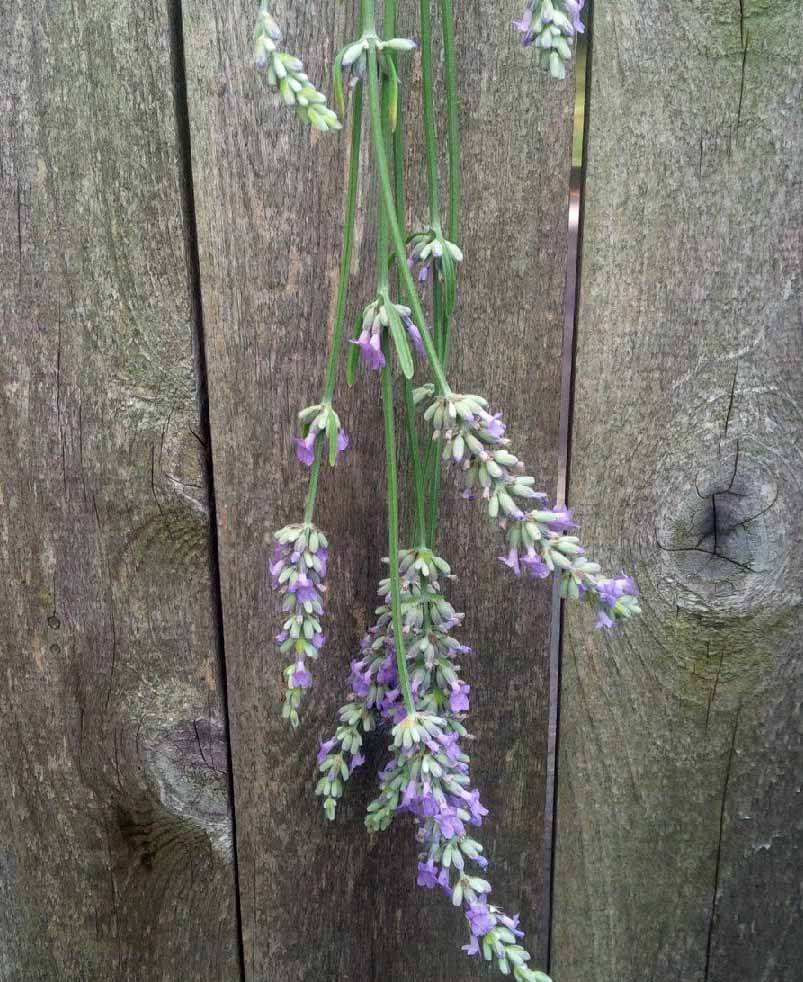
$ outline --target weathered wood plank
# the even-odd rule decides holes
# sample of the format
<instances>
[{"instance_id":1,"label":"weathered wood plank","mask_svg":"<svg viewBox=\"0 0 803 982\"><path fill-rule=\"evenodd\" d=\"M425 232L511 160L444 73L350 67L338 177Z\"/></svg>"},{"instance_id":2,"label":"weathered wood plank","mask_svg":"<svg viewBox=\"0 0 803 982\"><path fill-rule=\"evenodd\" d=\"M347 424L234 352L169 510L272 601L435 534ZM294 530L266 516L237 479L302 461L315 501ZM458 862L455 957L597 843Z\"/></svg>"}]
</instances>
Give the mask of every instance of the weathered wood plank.
<instances>
[{"instance_id":1,"label":"weathered wood plank","mask_svg":"<svg viewBox=\"0 0 803 982\"><path fill-rule=\"evenodd\" d=\"M12 980L238 978L233 879L225 785L225 747L215 693L215 634L209 590L207 536L177 167L166 10L159 4L7 2L0 4L0 452L0 631L4 791L0 798L0 978Z\"/></svg>"},{"instance_id":2,"label":"weathered wood plank","mask_svg":"<svg viewBox=\"0 0 803 982\"><path fill-rule=\"evenodd\" d=\"M801 379L800 259L802 242L800 81L803 7L799 2L623 2L596 5L570 492L590 545L609 566L634 571L644 591L644 616L615 637L594 634L584 611L568 611L563 665L553 972L571 982L753 979L793 982L803 962L799 900L801 545Z\"/></svg>"},{"instance_id":3,"label":"weathered wood plank","mask_svg":"<svg viewBox=\"0 0 803 982\"><path fill-rule=\"evenodd\" d=\"M442 898L416 890L413 832L388 832L370 847L361 823L372 782L362 777L334 827L327 826L312 795L316 741L332 728L351 654L371 616L385 538L381 435L376 378L336 397L353 442L335 477L325 474L318 522L330 534L333 558L327 616L328 642L299 734L290 732L280 718L280 662L272 644L278 613L264 574L272 530L301 517L304 474L291 457L295 413L320 393L326 331L331 328L347 140L313 134L272 104L250 66L249 38L255 5L205 0L187 23L188 77L217 495L247 977L254 979L324 978L470 980L486 974L459 951L465 928ZM567 197L573 91L570 83L557 89L533 69L531 54L517 48L508 11L486 0L458 5L462 91L465 268L451 376L469 391L486 391L508 413L513 433L548 488L554 487ZM543 884L543 815L547 713L549 590L513 584L494 557L501 551L471 506L450 500L443 549L461 577L453 592L460 609L468 609L465 637L479 652L468 671L474 691L475 773L493 817L484 831L499 901L520 907L536 948ZM322 80L333 50L354 34L352 13L332 1L277 7L291 48L303 53L313 79ZM362 225L356 243L351 310L369 299L373 263L370 238ZM416 4L403 6L401 24L410 32ZM360 214L373 205L369 184L362 185ZM413 206L418 223L425 217L419 201ZM423 190L423 169L413 181Z\"/></svg>"}]
</instances>

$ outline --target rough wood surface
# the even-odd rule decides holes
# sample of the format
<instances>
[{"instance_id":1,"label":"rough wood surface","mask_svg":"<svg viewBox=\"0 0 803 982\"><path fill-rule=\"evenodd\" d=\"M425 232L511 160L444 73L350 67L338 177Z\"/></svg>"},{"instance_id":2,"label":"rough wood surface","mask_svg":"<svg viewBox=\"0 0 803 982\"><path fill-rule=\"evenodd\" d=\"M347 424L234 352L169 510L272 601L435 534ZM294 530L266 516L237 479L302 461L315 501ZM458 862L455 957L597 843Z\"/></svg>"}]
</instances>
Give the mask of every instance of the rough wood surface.
<instances>
[{"instance_id":1,"label":"rough wood surface","mask_svg":"<svg viewBox=\"0 0 803 982\"><path fill-rule=\"evenodd\" d=\"M613 637L594 633L585 611L568 612L563 661L553 973L558 982L730 981L737 978L794 982L803 963L799 886L801 635L801 464L801 147L800 85L803 6L778 0L693 4L626 0L596 5L570 498L582 519L585 537L608 567L633 570L644 592L644 616Z\"/></svg>"},{"instance_id":2,"label":"rough wood surface","mask_svg":"<svg viewBox=\"0 0 803 982\"><path fill-rule=\"evenodd\" d=\"M327 825L312 794L316 743L332 729L351 655L371 617L385 543L381 433L376 377L336 397L353 442L335 475L324 473L318 522L331 536L332 556L325 650L300 731L292 734L280 718L280 662L272 641L279 615L265 576L271 532L302 513L304 474L291 455L295 413L320 395L326 332L331 329L347 140L312 133L272 102L251 67L249 40L255 5L210 0L194 6L186 27L190 112L219 522L226 658L228 669L246 971L248 979L479 980L486 971L459 952L466 931L457 912L437 896L416 890L413 829L395 828L369 844L361 822L373 782L360 777L335 825ZM507 412L516 441L549 490L554 487L572 86L556 87L533 69L531 54L517 47L507 9L478 1L457 5L461 40L465 269L450 377L467 391L485 391ZM453 592L460 609L468 609L465 637L479 652L467 671L474 690L475 774L492 814L485 830L496 897L522 914L537 950L543 895L543 815L548 689L549 589L513 583L495 559L501 549L470 505L449 500L443 550L461 577ZM350 5L325 2L277 7L291 50L302 52L313 78L323 82L333 49L354 34ZM371 244L363 228L357 236L351 310L370 299ZM373 200L366 182L359 205L363 219ZM414 5L405 4L400 22L412 31ZM423 188L423 170L412 179Z\"/></svg>"},{"instance_id":3,"label":"rough wood surface","mask_svg":"<svg viewBox=\"0 0 803 982\"><path fill-rule=\"evenodd\" d=\"M0 978L7 980L233 979L238 977L230 837L225 790L225 747L215 695L215 635L209 591L206 508L197 433L190 319L181 222L166 11L159 4L4 2L0 3L0 517L0 648L2 663L3 792L0 796Z\"/></svg>"}]
</instances>

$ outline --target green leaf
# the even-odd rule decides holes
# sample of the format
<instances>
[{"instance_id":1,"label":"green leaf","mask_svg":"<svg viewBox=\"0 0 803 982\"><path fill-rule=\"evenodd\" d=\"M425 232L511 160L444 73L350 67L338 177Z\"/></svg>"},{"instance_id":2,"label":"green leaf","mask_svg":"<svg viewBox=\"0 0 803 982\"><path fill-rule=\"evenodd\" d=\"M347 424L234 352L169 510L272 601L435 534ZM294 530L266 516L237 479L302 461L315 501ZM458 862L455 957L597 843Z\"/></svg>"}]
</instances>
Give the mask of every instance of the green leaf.
<instances>
[{"instance_id":1,"label":"green leaf","mask_svg":"<svg viewBox=\"0 0 803 982\"><path fill-rule=\"evenodd\" d=\"M387 57L386 62L388 66L388 119L391 133L395 133L398 120L398 109L399 77L392 57Z\"/></svg>"},{"instance_id":2,"label":"green leaf","mask_svg":"<svg viewBox=\"0 0 803 982\"><path fill-rule=\"evenodd\" d=\"M330 467L335 467L337 456L337 441L338 433L337 420L335 414L330 411L327 418L327 427L328 457Z\"/></svg>"},{"instance_id":3,"label":"green leaf","mask_svg":"<svg viewBox=\"0 0 803 982\"><path fill-rule=\"evenodd\" d=\"M442 243L443 252L441 257L441 267L445 290L445 312L447 316L452 314L456 305L456 267L448 248Z\"/></svg>"},{"instance_id":4,"label":"green leaf","mask_svg":"<svg viewBox=\"0 0 803 982\"><path fill-rule=\"evenodd\" d=\"M333 72L334 90L334 99L335 107L340 118L345 118L345 97L342 67L343 58L346 50L351 46L347 45L340 50L337 55L334 64Z\"/></svg>"},{"instance_id":5,"label":"green leaf","mask_svg":"<svg viewBox=\"0 0 803 982\"><path fill-rule=\"evenodd\" d=\"M348 344L349 348L346 365L346 380L349 387L353 386L356 381L360 355L360 348L355 344ZM362 311L356 317L353 335L355 339L359 337L362 329Z\"/></svg>"},{"instance_id":6,"label":"green leaf","mask_svg":"<svg viewBox=\"0 0 803 982\"><path fill-rule=\"evenodd\" d=\"M388 316L391 335L394 343L401 371L408 380L413 378L414 372L414 363L404 326L398 313L390 301L386 301L385 306Z\"/></svg>"}]
</instances>

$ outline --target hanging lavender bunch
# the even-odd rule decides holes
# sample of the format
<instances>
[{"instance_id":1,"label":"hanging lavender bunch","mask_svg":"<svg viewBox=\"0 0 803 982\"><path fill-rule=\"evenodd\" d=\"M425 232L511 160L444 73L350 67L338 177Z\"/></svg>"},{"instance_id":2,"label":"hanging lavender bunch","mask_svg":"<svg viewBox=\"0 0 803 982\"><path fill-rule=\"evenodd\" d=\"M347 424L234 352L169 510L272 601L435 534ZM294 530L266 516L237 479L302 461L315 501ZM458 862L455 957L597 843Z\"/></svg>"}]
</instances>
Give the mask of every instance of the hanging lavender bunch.
<instances>
[{"instance_id":1,"label":"hanging lavender bunch","mask_svg":"<svg viewBox=\"0 0 803 982\"><path fill-rule=\"evenodd\" d=\"M334 65L335 106L344 117L347 73L352 96L351 148L344 238L332 345L322 400L302 411L295 453L311 472L303 523L280 530L271 571L286 617L276 641L287 662L285 716L296 726L301 695L312 679L307 665L323 647L322 619L328 540L312 523L323 453L333 466L349 441L332 404L341 349L356 204L363 90L368 89L372 159L380 191L376 214L376 291L359 316L347 360L347 381L355 383L359 361L380 375L386 450L388 529L388 575L378 588L382 601L351 665L348 695L333 735L319 745L317 791L331 820L353 771L365 763L364 740L374 730L387 739L389 758L378 776L379 792L369 806L365 824L372 833L387 829L400 816L410 816L419 846L417 884L442 891L464 915L468 928L467 954L481 956L520 982L550 982L546 975L529 967L517 919L490 902L487 862L475 832L488 814L471 782L465 722L472 690L462 676L461 660L471 651L454 636L463 618L442 594L441 579L452 577L449 566L436 552L441 461L454 465L465 497L484 499L490 518L504 529L507 541L503 562L518 576L523 570L539 578L558 570L563 597L584 599L596 609L598 625L608 627L639 612L635 584L628 576L607 577L586 557L566 507L550 506L509 446L504 422L481 397L453 393L446 376L450 321L456 305L459 269L464 259L459 243L459 124L453 0L439 0L443 45L448 171L448 216L441 220L430 0L420 0L422 94L429 216L425 229L404 238L403 149L397 58L416 47L412 40L396 37L396 0L384 0L382 40L375 21L374 0L360 0L360 36L340 49ZM563 78L574 35L581 31L582 0L531 0L518 26L526 46L534 43L552 76ZM280 35L263 1L257 31L257 59L287 101L304 109L304 117L321 128L335 128L324 113L322 96L310 97L299 66L277 51ZM399 548L399 491L393 377L400 374L415 503L414 549ZM424 401L433 436L424 453L419 452L415 404ZM423 356L434 381L413 391L414 350ZM431 288L431 330L415 282Z\"/></svg>"},{"instance_id":2,"label":"hanging lavender bunch","mask_svg":"<svg viewBox=\"0 0 803 982\"><path fill-rule=\"evenodd\" d=\"M513 26L520 32L522 45L526 47L532 45L538 50L540 66L557 79L564 79L566 74L566 64L571 61L573 41L576 35L585 32L580 16L585 0L529 0L518 22L514 21Z\"/></svg>"},{"instance_id":3,"label":"hanging lavender bunch","mask_svg":"<svg viewBox=\"0 0 803 982\"><path fill-rule=\"evenodd\" d=\"M488 863L473 830L480 827L488 813L469 779L470 757L461 743L468 735L463 722L469 709L470 686L461 679L459 658L471 651L451 635L463 618L442 595L440 576L451 577L449 565L427 548L400 551L403 646L397 646L394 633L391 577L379 584L383 603L377 610L378 620L361 642L360 657L352 662L348 700L339 713L341 724L331 738L321 744L317 762L321 776L315 792L324 797L325 814L332 819L343 788L354 769L364 762L363 735L379 727L388 735L390 758L379 775L379 795L369 804L366 825L371 833L387 829L397 815L411 815L419 848L417 884L428 889L440 889L454 906L462 909L470 935L464 951L495 962L501 972L523 982L545 982L548 977L526 965L532 956L520 943L519 916L510 916L488 900L492 888L485 876Z\"/></svg>"}]
</instances>

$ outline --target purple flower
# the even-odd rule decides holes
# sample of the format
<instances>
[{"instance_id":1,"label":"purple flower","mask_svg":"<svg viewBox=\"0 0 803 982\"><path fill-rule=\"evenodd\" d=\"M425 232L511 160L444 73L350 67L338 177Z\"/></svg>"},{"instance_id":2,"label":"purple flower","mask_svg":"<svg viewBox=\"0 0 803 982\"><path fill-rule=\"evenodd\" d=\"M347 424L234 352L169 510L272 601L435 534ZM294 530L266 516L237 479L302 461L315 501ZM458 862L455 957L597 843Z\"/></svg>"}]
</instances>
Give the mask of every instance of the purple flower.
<instances>
[{"instance_id":1,"label":"purple flower","mask_svg":"<svg viewBox=\"0 0 803 982\"><path fill-rule=\"evenodd\" d=\"M458 682L456 687L452 692L450 698L450 707L452 711L456 713L469 711L469 698L470 686L462 682Z\"/></svg>"},{"instance_id":2,"label":"purple flower","mask_svg":"<svg viewBox=\"0 0 803 982\"><path fill-rule=\"evenodd\" d=\"M317 756L317 760L318 764L322 764L338 741L333 737L324 742L321 742Z\"/></svg>"},{"instance_id":3,"label":"purple flower","mask_svg":"<svg viewBox=\"0 0 803 982\"><path fill-rule=\"evenodd\" d=\"M552 510L556 517L549 522L549 527L555 531L565 531L578 527L572 520L571 512L564 504L556 504Z\"/></svg>"},{"instance_id":4,"label":"purple flower","mask_svg":"<svg viewBox=\"0 0 803 982\"><path fill-rule=\"evenodd\" d=\"M320 598L315 586L303 572L297 578L288 588L289 593L295 594L297 603L302 604L308 602L319 602Z\"/></svg>"},{"instance_id":5,"label":"purple flower","mask_svg":"<svg viewBox=\"0 0 803 982\"><path fill-rule=\"evenodd\" d=\"M467 909L465 915L470 927L471 933L474 937L479 937L485 935L494 928L496 924L496 920L489 910L487 903L471 903Z\"/></svg>"},{"instance_id":6,"label":"purple flower","mask_svg":"<svg viewBox=\"0 0 803 982\"><path fill-rule=\"evenodd\" d=\"M487 433L496 440L500 440L504 438L506 431L506 425L503 420L501 413L492 415L487 413L483 415L483 420L485 427Z\"/></svg>"},{"instance_id":7,"label":"purple flower","mask_svg":"<svg viewBox=\"0 0 803 982\"><path fill-rule=\"evenodd\" d=\"M602 580L597 583L597 591L600 601L609 608L614 606L619 599L626 594L633 596L637 596L638 592L636 585L631 577L623 573L617 577L612 579L606 579Z\"/></svg>"},{"instance_id":8,"label":"purple flower","mask_svg":"<svg viewBox=\"0 0 803 982\"><path fill-rule=\"evenodd\" d=\"M430 859L425 863L419 863L418 868L417 885L430 889L434 888L438 885L437 874L434 861Z\"/></svg>"},{"instance_id":9,"label":"purple flower","mask_svg":"<svg viewBox=\"0 0 803 982\"><path fill-rule=\"evenodd\" d=\"M384 713L385 712L396 708L400 693L398 689L395 688L387 691L384 697L381 701L380 707Z\"/></svg>"},{"instance_id":10,"label":"purple flower","mask_svg":"<svg viewBox=\"0 0 803 982\"><path fill-rule=\"evenodd\" d=\"M445 838L453 838L461 836L465 834L465 827L462 821L458 817L455 809L444 806L434 817L437 824L441 832Z\"/></svg>"},{"instance_id":11,"label":"purple flower","mask_svg":"<svg viewBox=\"0 0 803 982\"><path fill-rule=\"evenodd\" d=\"M410 340L419 354L424 355L425 351L421 335L416 325L409 316L404 316L403 321L407 331L408 336Z\"/></svg>"},{"instance_id":12,"label":"purple flower","mask_svg":"<svg viewBox=\"0 0 803 982\"><path fill-rule=\"evenodd\" d=\"M518 552L515 548L511 548L507 556L502 556L498 557L502 562L512 570L516 576L520 576L520 569Z\"/></svg>"},{"instance_id":13,"label":"purple flower","mask_svg":"<svg viewBox=\"0 0 803 982\"><path fill-rule=\"evenodd\" d=\"M386 685L391 684L395 681L397 673L394 655L389 655L383 662L377 673L377 682L382 685Z\"/></svg>"},{"instance_id":14,"label":"purple flower","mask_svg":"<svg viewBox=\"0 0 803 982\"><path fill-rule=\"evenodd\" d=\"M296 438L294 442L296 455L300 462L308 467L312 465L314 458L314 448L315 438L317 434L310 432L306 438Z\"/></svg>"},{"instance_id":15,"label":"purple flower","mask_svg":"<svg viewBox=\"0 0 803 982\"><path fill-rule=\"evenodd\" d=\"M385 359L381 349L381 343L379 333L372 334L365 330L360 335L358 339L349 342L356 345L360 348L362 360L370 370L378 370L384 367L385 363Z\"/></svg>"},{"instance_id":16,"label":"purple flower","mask_svg":"<svg viewBox=\"0 0 803 982\"><path fill-rule=\"evenodd\" d=\"M527 570L533 577L540 578L545 578L549 576L550 572L549 568L539 555L535 552L531 551L521 558L521 564L525 566Z\"/></svg>"},{"instance_id":17,"label":"purple flower","mask_svg":"<svg viewBox=\"0 0 803 982\"><path fill-rule=\"evenodd\" d=\"M355 695L365 698L368 694L370 689L372 672L370 666L364 670L363 662L355 660L351 662L351 670L350 683Z\"/></svg>"},{"instance_id":18,"label":"purple flower","mask_svg":"<svg viewBox=\"0 0 803 982\"><path fill-rule=\"evenodd\" d=\"M351 773L358 767L365 763L365 756L361 752L357 752L352 755L350 762L349 769L349 773Z\"/></svg>"},{"instance_id":19,"label":"purple flower","mask_svg":"<svg viewBox=\"0 0 803 982\"><path fill-rule=\"evenodd\" d=\"M532 25L533 15L531 8L527 7L523 12L519 20L513 22L513 27L522 35L521 39L522 45L526 47L531 44L534 36L531 29Z\"/></svg>"},{"instance_id":20,"label":"purple flower","mask_svg":"<svg viewBox=\"0 0 803 982\"><path fill-rule=\"evenodd\" d=\"M520 918L518 914L517 914L512 917L501 913L496 913L497 921L510 930L515 936L520 938L524 936L524 932L519 929L519 922Z\"/></svg>"},{"instance_id":21,"label":"purple flower","mask_svg":"<svg viewBox=\"0 0 803 982\"><path fill-rule=\"evenodd\" d=\"M290 677L290 685L294 688L309 688L312 683L312 676L308 671L303 661L299 661L293 666L293 670Z\"/></svg>"},{"instance_id":22,"label":"purple flower","mask_svg":"<svg viewBox=\"0 0 803 982\"><path fill-rule=\"evenodd\" d=\"M465 802L468 806L472 820L472 824L479 826L482 822L482 818L488 815L488 810L481 804L479 796L479 791L473 790L464 797Z\"/></svg>"},{"instance_id":23,"label":"purple flower","mask_svg":"<svg viewBox=\"0 0 803 982\"><path fill-rule=\"evenodd\" d=\"M580 13L584 6L585 0L564 0L567 14L572 23L572 27L575 33L584 33L584 26L580 17Z\"/></svg>"},{"instance_id":24,"label":"purple flower","mask_svg":"<svg viewBox=\"0 0 803 982\"><path fill-rule=\"evenodd\" d=\"M452 733L448 734L443 734L439 737L439 741L444 749L446 750L447 756L451 761L456 761L460 755L459 738L458 733Z\"/></svg>"},{"instance_id":25,"label":"purple flower","mask_svg":"<svg viewBox=\"0 0 803 982\"><path fill-rule=\"evenodd\" d=\"M337 434L336 453L338 457L340 453L346 450L349 445L349 438L347 433L344 429L340 429Z\"/></svg>"}]
</instances>

